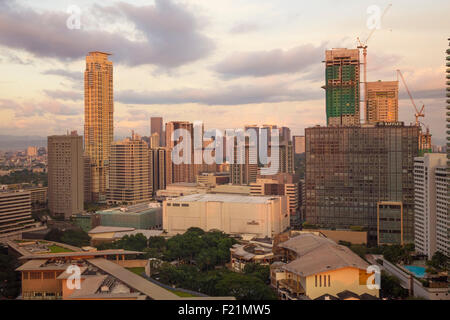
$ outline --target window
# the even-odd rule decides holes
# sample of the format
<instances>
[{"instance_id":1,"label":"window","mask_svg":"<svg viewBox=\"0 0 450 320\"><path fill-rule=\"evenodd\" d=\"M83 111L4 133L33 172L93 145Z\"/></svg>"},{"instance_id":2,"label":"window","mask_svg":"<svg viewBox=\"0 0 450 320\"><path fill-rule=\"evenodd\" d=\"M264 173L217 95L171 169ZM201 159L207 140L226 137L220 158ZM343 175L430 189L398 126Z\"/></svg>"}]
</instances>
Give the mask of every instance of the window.
<instances>
[{"instance_id":1,"label":"window","mask_svg":"<svg viewBox=\"0 0 450 320\"><path fill-rule=\"evenodd\" d=\"M318 283L317 279L317 275L315 275L315 287L317 287Z\"/></svg>"},{"instance_id":2,"label":"window","mask_svg":"<svg viewBox=\"0 0 450 320\"><path fill-rule=\"evenodd\" d=\"M330 287L331 286L330 275L328 275L328 286Z\"/></svg>"},{"instance_id":3,"label":"window","mask_svg":"<svg viewBox=\"0 0 450 320\"><path fill-rule=\"evenodd\" d=\"M319 278L319 286L322 287L322 275L320 275Z\"/></svg>"},{"instance_id":4,"label":"window","mask_svg":"<svg viewBox=\"0 0 450 320\"><path fill-rule=\"evenodd\" d=\"M41 279L41 273L39 272L30 272L30 279L34 280L39 279Z\"/></svg>"}]
</instances>

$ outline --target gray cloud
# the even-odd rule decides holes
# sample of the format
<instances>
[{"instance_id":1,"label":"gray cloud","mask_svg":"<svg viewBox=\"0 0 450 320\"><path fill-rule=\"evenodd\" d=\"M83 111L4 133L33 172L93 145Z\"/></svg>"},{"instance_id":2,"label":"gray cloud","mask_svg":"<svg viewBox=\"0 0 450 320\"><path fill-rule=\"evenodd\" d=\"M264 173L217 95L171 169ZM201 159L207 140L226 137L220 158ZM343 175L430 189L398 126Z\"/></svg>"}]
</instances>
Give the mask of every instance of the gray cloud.
<instances>
[{"instance_id":1,"label":"gray cloud","mask_svg":"<svg viewBox=\"0 0 450 320\"><path fill-rule=\"evenodd\" d=\"M82 72L75 72L69 71L62 69L50 69L42 72L42 74L48 75L52 75L61 76L68 79L69 80L79 82L83 81L83 79L84 77Z\"/></svg>"},{"instance_id":2,"label":"gray cloud","mask_svg":"<svg viewBox=\"0 0 450 320\"><path fill-rule=\"evenodd\" d=\"M433 89L415 90L415 91L411 93L416 104L419 108L419 100L422 99L440 99L444 100L446 97L446 93L445 88L436 88L438 89ZM402 88L401 87L399 94L399 99L410 99L409 96L406 91Z\"/></svg>"},{"instance_id":3,"label":"gray cloud","mask_svg":"<svg viewBox=\"0 0 450 320\"><path fill-rule=\"evenodd\" d=\"M89 29L70 30L66 27L67 13L50 11L40 12L21 6L16 1L2 1L0 15L0 44L13 48L25 50L39 57L56 58L62 60L72 60L82 58L90 51L96 50L114 53L114 61L123 63L132 66L150 64L168 68L177 67L187 63L195 61L209 54L214 47L210 39L201 34L199 25L194 14L180 5L174 3L170 0L156 0L155 5L141 6L119 3L112 7L98 7L91 13L119 15L135 26L136 30L144 35L143 40L131 40L123 34Z\"/></svg>"},{"instance_id":4,"label":"gray cloud","mask_svg":"<svg viewBox=\"0 0 450 320\"><path fill-rule=\"evenodd\" d=\"M219 63L215 67L216 71L225 77L234 78L247 76L258 77L262 77L270 75L292 73L303 71L316 64L320 64L323 59L325 45L317 46L307 44L286 50L279 49L268 51L242 52L236 52Z\"/></svg>"},{"instance_id":5,"label":"gray cloud","mask_svg":"<svg viewBox=\"0 0 450 320\"><path fill-rule=\"evenodd\" d=\"M81 91L76 91L56 90L44 90L45 94L52 98L56 99L67 100L76 101L81 100L83 99L83 95Z\"/></svg>"},{"instance_id":6,"label":"gray cloud","mask_svg":"<svg viewBox=\"0 0 450 320\"><path fill-rule=\"evenodd\" d=\"M235 25L230 29L230 33L236 34L240 34L253 32L258 30L261 28L260 25L253 23L247 22L243 22L245 23L239 23Z\"/></svg>"},{"instance_id":7,"label":"gray cloud","mask_svg":"<svg viewBox=\"0 0 450 320\"><path fill-rule=\"evenodd\" d=\"M30 102L26 102L20 103L7 99L0 99L0 109L6 109L13 110L16 117L21 118L26 118L34 116L43 116L48 114L53 115L68 116L72 116L79 115L83 112L82 108L71 106L52 100L53 101Z\"/></svg>"},{"instance_id":8,"label":"gray cloud","mask_svg":"<svg viewBox=\"0 0 450 320\"><path fill-rule=\"evenodd\" d=\"M161 104L165 105L170 104L180 104L195 103L207 105L240 105L260 103L267 103L291 101L303 101L319 99L323 96L321 89L313 90L308 90L290 89L287 84L279 83L275 85L243 86L235 85L217 89L208 89L210 90L201 89L185 88L177 90L147 92L123 91L116 94L117 101L128 104Z\"/></svg>"}]
</instances>

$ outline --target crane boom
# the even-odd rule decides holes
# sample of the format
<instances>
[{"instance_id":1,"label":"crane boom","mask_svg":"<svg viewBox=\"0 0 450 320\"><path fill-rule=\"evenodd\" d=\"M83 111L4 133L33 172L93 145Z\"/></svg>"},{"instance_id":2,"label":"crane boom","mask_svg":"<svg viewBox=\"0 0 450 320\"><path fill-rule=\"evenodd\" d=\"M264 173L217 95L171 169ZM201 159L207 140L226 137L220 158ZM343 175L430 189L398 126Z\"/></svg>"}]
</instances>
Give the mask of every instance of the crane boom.
<instances>
[{"instance_id":1,"label":"crane boom","mask_svg":"<svg viewBox=\"0 0 450 320\"><path fill-rule=\"evenodd\" d=\"M397 70L397 75L399 75L405 87L411 101L416 113L415 112L416 122L416 126L420 126L420 122L419 119L420 117L424 118L425 116L424 111L425 105L423 105L420 111L419 111L417 107L410 91L407 85L403 75L401 71L399 70Z\"/></svg>"}]
</instances>

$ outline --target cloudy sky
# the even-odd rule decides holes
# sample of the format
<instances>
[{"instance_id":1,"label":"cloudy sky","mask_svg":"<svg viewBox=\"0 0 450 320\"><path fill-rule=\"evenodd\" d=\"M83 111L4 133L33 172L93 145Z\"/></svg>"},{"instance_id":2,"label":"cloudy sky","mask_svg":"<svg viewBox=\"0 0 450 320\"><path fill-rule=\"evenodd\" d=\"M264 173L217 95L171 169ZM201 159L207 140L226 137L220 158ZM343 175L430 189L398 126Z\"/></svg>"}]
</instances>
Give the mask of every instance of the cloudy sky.
<instances>
[{"instance_id":1,"label":"cloudy sky","mask_svg":"<svg viewBox=\"0 0 450 320\"><path fill-rule=\"evenodd\" d=\"M133 128L142 135L149 134L149 116L163 116L165 121L178 120L204 120L206 128L232 128L252 124L271 123L290 127L294 134L303 134L304 128L325 123L324 65L324 50L339 47L356 48L356 37L366 38L370 32L367 23L373 15L368 8L378 6L381 12L392 2L392 6L387 12L369 43L368 81L396 80L396 69L401 69L417 103L426 105L425 123L429 125L437 144L443 144L445 131L445 53L450 35L450 2L445 0L425 1L401 0L322 0L310 1L288 0L158 0L113 1L56 0L0 0L0 134L48 136L74 129L83 134L84 103L83 98L83 76L85 55L90 51L106 51L113 54L110 58L114 63L115 133L117 137L127 136ZM404 89L400 84L400 121L414 122L414 111ZM80 28L67 28L77 23L77 8L80 8Z\"/></svg>"}]
</instances>

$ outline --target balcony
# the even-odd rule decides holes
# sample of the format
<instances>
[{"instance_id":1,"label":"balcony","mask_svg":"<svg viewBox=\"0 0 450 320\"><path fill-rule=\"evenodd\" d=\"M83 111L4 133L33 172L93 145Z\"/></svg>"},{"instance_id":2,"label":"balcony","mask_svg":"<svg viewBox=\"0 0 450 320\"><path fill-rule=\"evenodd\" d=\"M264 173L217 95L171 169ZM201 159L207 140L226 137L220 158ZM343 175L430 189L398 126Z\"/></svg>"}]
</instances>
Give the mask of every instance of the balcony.
<instances>
[{"instance_id":1,"label":"balcony","mask_svg":"<svg viewBox=\"0 0 450 320\"><path fill-rule=\"evenodd\" d=\"M279 281L279 288L283 288L288 290L292 295L296 296L303 295L306 293L304 289L301 285L300 282L296 281L293 279L283 279Z\"/></svg>"}]
</instances>

